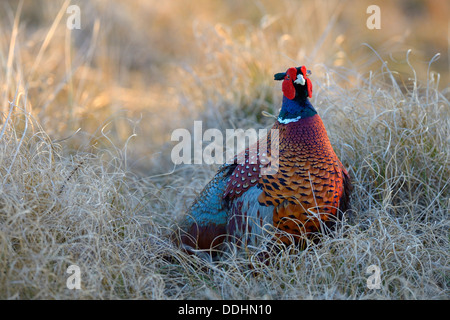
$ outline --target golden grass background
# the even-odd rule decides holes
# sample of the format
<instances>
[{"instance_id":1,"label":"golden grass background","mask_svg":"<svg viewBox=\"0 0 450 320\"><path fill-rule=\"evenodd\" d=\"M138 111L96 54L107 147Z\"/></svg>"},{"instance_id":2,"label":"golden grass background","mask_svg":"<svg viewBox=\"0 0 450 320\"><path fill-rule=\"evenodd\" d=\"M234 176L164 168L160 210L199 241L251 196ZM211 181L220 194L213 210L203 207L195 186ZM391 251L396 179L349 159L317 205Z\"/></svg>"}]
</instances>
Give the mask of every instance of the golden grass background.
<instances>
[{"instance_id":1,"label":"golden grass background","mask_svg":"<svg viewBox=\"0 0 450 320\"><path fill-rule=\"evenodd\" d=\"M314 298L323 299L444 299L449 297L449 173L449 6L448 1L203 1L23 1L3 1L0 5L0 96L2 117L0 139L0 297L6 299L193 299L246 299L253 298L282 299ZM313 102L325 123L334 149L354 178L353 210L337 235L294 255L282 252L265 264L255 263L254 252L229 251L227 259L212 264L184 254L168 242L167 235L199 191L213 175L217 166L198 165L174 166L170 160L171 134L176 127L192 130L194 120L203 120L203 128L261 128L270 126L274 119L262 116L262 110L276 115L281 99L279 84L271 76L293 65L305 65L313 71ZM366 268L373 263L381 267L382 286L379 291L366 288ZM81 267L82 290L66 289L67 267L72 263ZM381 7L381 30L368 30L366 8L373 3ZM81 30L66 29L67 6L77 4L81 12Z\"/></svg>"}]
</instances>

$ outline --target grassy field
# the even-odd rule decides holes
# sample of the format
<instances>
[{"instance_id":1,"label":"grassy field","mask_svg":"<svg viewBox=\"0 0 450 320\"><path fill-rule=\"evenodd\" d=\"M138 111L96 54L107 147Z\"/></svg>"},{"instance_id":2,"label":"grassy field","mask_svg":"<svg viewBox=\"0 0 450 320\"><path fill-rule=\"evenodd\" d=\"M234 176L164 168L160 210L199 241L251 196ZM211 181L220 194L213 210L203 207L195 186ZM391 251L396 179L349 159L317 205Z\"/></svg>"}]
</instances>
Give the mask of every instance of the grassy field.
<instances>
[{"instance_id":1,"label":"grassy field","mask_svg":"<svg viewBox=\"0 0 450 320\"><path fill-rule=\"evenodd\" d=\"M0 2L0 299L448 299L450 295L450 115L448 15L450 4L446 1L207 1L87 1L13 0ZM192 201L217 170L217 165L174 165L170 157L172 147L171 132L178 127L192 131L194 120L203 120L203 128L269 128L275 120L262 114L276 114L281 103L280 83L273 81L273 74L301 64L312 70L313 94L311 101L325 122L332 145L354 180L353 206L335 235L303 250L282 251L261 264L252 252L231 249L222 260L212 263L187 255L171 244L167 238ZM368 30L366 8L373 3L381 8L381 30ZM81 273L81 290L69 290L66 285L69 265L78 265ZM68 5L79 5L81 29L67 29ZM367 288L368 266L380 267L381 289Z\"/></svg>"}]
</instances>

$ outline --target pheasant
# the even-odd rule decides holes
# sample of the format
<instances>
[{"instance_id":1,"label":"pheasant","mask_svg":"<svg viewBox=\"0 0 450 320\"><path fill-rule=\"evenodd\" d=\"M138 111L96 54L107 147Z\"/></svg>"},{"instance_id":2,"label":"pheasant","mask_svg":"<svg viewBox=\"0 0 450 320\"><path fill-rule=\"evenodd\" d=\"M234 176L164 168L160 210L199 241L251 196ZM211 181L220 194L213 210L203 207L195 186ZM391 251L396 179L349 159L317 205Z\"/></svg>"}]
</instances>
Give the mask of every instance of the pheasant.
<instances>
[{"instance_id":1,"label":"pheasant","mask_svg":"<svg viewBox=\"0 0 450 320\"><path fill-rule=\"evenodd\" d=\"M269 134L255 146L249 148L235 157L233 163L222 165L216 174L194 201L175 234L177 242L187 251L192 253L200 249L215 254L224 242L229 241L246 245L256 245L259 239L267 230L267 226L273 227L275 240L288 245L293 243L304 247L307 239L317 240L319 235L324 231L333 229L336 222L349 207L349 199L352 188L351 181L348 173L336 155L330 143L322 120L308 99L312 97L312 86L309 71L303 66L289 68L286 72L274 74L274 79L282 82L283 100L279 115ZM266 152L259 152L259 146L263 144L267 145Z\"/></svg>"}]
</instances>

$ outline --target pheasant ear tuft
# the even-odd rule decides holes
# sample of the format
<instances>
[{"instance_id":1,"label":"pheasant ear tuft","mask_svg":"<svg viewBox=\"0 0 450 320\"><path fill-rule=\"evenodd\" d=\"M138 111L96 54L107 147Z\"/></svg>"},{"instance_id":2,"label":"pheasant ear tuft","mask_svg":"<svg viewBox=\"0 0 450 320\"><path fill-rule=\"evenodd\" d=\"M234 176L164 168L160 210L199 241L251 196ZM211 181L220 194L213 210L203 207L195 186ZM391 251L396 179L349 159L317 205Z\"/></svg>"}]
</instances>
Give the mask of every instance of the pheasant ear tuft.
<instances>
[{"instance_id":1,"label":"pheasant ear tuft","mask_svg":"<svg viewBox=\"0 0 450 320\"><path fill-rule=\"evenodd\" d=\"M274 75L274 80L280 81L285 79L284 78L286 74L287 73L278 73Z\"/></svg>"},{"instance_id":2,"label":"pheasant ear tuft","mask_svg":"<svg viewBox=\"0 0 450 320\"><path fill-rule=\"evenodd\" d=\"M305 66L303 66L299 69L301 69L301 74L302 72L303 76L307 76L307 70Z\"/></svg>"}]
</instances>

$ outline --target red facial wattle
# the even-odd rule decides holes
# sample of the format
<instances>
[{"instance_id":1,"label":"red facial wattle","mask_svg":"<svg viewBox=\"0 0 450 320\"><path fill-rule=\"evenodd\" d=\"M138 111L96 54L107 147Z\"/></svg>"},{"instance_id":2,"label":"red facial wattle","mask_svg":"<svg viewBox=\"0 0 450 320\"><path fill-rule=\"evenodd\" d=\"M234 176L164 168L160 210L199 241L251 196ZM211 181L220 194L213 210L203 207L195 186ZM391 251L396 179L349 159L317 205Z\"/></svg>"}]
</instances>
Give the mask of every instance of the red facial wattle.
<instances>
[{"instance_id":1,"label":"red facial wattle","mask_svg":"<svg viewBox=\"0 0 450 320\"><path fill-rule=\"evenodd\" d=\"M312 96L312 84L309 78L307 78L307 70L305 66L302 66L301 69L301 71L306 81L307 87L308 97L311 98Z\"/></svg>"},{"instance_id":2,"label":"red facial wattle","mask_svg":"<svg viewBox=\"0 0 450 320\"><path fill-rule=\"evenodd\" d=\"M311 98L312 96L312 84L310 79L308 78L306 78L306 83L307 87L308 97Z\"/></svg>"},{"instance_id":3,"label":"red facial wattle","mask_svg":"<svg viewBox=\"0 0 450 320\"><path fill-rule=\"evenodd\" d=\"M296 92L293 82L294 81L296 80L297 76L297 72L296 68L291 68L287 70L286 75L282 84L282 89L283 93L288 99L292 100L295 98Z\"/></svg>"}]
</instances>

